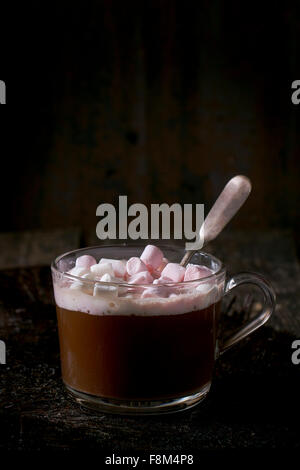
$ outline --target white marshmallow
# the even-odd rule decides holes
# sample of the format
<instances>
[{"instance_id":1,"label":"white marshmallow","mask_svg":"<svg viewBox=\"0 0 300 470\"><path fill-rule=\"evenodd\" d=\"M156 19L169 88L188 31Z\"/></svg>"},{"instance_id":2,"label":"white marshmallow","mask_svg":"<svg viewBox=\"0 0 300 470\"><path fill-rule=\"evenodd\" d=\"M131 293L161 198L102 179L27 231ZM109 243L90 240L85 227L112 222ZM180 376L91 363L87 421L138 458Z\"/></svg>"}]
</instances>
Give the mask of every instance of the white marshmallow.
<instances>
[{"instance_id":1,"label":"white marshmallow","mask_svg":"<svg viewBox=\"0 0 300 470\"><path fill-rule=\"evenodd\" d=\"M83 278L81 279L93 280L94 282L95 277L93 273L89 272L90 273L87 273L81 276Z\"/></svg>"},{"instance_id":2,"label":"white marshmallow","mask_svg":"<svg viewBox=\"0 0 300 470\"><path fill-rule=\"evenodd\" d=\"M119 260L102 258L99 262L99 264L108 263L110 263L112 266L113 271L115 276L124 278L124 277L126 273L126 266L124 262L125 261Z\"/></svg>"},{"instance_id":3,"label":"white marshmallow","mask_svg":"<svg viewBox=\"0 0 300 470\"><path fill-rule=\"evenodd\" d=\"M117 295L117 288L118 287L109 285L107 286L104 285L99 283L95 283L94 289L93 292L93 296L105 297L109 296L110 297L116 297Z\"/></svg>"},{"instance_id":4,"label":"white marshmallow","mask_svg":"<svg viewBox=\"0 0 300 470\"><path fill-rule=\"evenodd\" d=\"M71 269L68 273L74 276L81 277L84 275L90 273L88 272L90 271L83 267L79 267L75 266L75 267Z\"/></svg>"},{"instance_id":5,"label":"white marshmallow","mask_svg":"<svg viewBox=\"0 0 300 470\"><path fill-rule=\"evenodd\" d=\"M126 282L123 279L115 277L107 273L100 278L101 283L102 282L109 282L113 283L122 284Z\"/></svg>"},{"instance_id":6,"label":"white marshmallow","mask_svg":"<svg viewBox=\"0 0 300 470\"><path fill-rule=\"evenodd\" d=\"M112 282L112 275L108 274L110 273L106 273L101 277L100 281L103 282Z\"/></svg>"},{"instance_id":7,"label":"white marshmallow","mask_svg":"<svg viewBox=\"0 0 300 470\"><path fill-rule=\"evenodd\" d=\"M99 263L94 265L90 268L94 275L98 277L102 277L104 274L108 274L112 276L114 275L114 271L111 263L106 263L102 262L104 263Z\"/></svg>"}]
</instances>

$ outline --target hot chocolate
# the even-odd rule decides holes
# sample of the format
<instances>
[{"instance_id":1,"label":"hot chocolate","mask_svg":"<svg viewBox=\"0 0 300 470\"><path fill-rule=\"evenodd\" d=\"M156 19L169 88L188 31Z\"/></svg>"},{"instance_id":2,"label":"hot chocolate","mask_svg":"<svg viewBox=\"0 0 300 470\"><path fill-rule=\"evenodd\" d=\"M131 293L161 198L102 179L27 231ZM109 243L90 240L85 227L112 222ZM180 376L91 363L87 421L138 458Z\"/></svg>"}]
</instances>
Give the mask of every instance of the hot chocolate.
<instances>
[{"instance_id":1,"label":"hot chocolate","mask_svg":"<svg viewBox=\"0 0 300 470\"><path fill-rule=\"evenodd\" d=\"M156 401L179 398L208 390L211 382L214 361L216 323L223 290L223 282L217 282L213 270L205 266L191 264L186 268L167 260L159 248L148 245L139 257L132 257L127 260L102 258L98 261L91 255L78 256L75 264L54 281L54 288L57 310L63 380L71 390L101 398L125 401Z\"/></svg>"},{"instance_id":2,"label":"hot chocolate","mask_svg":"<svg viewBox=\"0 0 300 470\"><path fill-rule=\"evenodd\" d=\"M101 411L130 414L159 413L181 410L193 406L203 400L210 388L215 360L218 356L219 350L223 352L265 323L274 309L275 297L273 290L261 276L250 273L241 273L234 276L225 283L226 269L216 257L203 252L195 252L191 263L185 268L176 263L183 257L183 250L174 246L164 246L164 253L157 247L149 245L143 250L139 245L106 245L75 250L60 256L52 263L53 283L57 312L63 380L72 396L82 405ZM217 341L220 307L223 296L236 287L250 283L261 288L265 300L262 311L233 334Z\"/></svg>"},{"instance_id":3,"label":"hot chocolate","mask_svg":"<svg viewBox=\"0 0 300 470\"><path fill-rule=\"evenodd\" d=\"M93 315L57 307L63 381L75 390L102 397L136 400L150 400L181 396L194 393L210 384L214 361L215 337L214 339L215 322L219 304L217 303L201 310L171 315L123 315Z\"/></svg>"}]
</instances>

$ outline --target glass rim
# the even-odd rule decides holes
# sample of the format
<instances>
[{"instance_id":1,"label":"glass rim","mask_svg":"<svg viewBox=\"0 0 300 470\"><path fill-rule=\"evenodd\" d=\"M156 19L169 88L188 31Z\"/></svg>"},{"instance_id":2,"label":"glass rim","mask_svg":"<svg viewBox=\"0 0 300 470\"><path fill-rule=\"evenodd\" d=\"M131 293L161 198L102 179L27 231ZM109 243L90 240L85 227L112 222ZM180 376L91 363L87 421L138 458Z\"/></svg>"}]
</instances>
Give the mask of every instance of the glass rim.
<instances>
[{"instance_id":1,"label":"glass rim","mask_svg":"<svg viewBox=\"0 0 300 470\"><path fill-rule=\"evenodd\" d=\"M219 278L226 270L223 262L213 255L204 251L198 250L195 253L203 254L216 262L219 266L217 271L207 276L197 279L186 281L176 282L172 281L159 284L148 283L142 284L134 284L126 282L115 282L111 281L107 282L89 279L84 279L81 277L73 275L65 271L60 271L57 267L58 262L64 257L76 253L83 251L97 249L101 249L105 248L109 249L118 248L142 248L143 244L109 244L107 245L98 245L85 247L72 250L69 251L57 256L51 263L51 270L68 279L91 285L99 284L104 286L108 286L132 288L147 288L151 287L158 288L165 286L173 287L188 286L194 283L205 282L214 278ZM167 249L176 249L176 245L166 244L159 244L158 247L161 248L165 247Z\"/></svg>"}]
</instances>

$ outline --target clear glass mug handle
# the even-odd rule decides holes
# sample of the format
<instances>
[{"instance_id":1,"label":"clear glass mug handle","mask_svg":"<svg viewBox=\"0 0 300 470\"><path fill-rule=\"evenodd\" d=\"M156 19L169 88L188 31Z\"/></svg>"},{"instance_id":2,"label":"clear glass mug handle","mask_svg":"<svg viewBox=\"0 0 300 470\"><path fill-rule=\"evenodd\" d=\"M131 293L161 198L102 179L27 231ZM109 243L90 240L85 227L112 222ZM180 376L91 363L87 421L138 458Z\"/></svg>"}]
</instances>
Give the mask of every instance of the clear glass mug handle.
<instances>
[{"instance_id":1,"label":"clear glass mug handle","mask_svg":"<svg viewBox=\"0 0 300 470\"><path fill-rule=\"evenodd\" d=\"M250 320L231 336L223 341L224 342L219 341L219 354L223 353L231 347L263 325L270 317L275 307L276 298L275 293L271 285L261 275L254 273L240 273L235 275L228 280L225 286L224 295L225 295L233 289L244 284L252 284L257 286L262 290L264 298L264 304L261 311L255 318Z\"/></svg>"}]
</instances>

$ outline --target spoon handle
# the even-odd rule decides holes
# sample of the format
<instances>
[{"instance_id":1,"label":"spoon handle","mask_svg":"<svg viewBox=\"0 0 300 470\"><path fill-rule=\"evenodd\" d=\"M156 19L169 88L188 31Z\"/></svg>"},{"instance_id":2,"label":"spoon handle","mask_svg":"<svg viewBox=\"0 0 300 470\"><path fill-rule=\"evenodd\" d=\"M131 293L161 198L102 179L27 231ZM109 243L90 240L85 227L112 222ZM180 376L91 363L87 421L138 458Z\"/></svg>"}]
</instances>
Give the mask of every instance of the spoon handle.
<instances>
[{"instance_id":1,"label":"spoon handle","mask_svg":"<svg viewBox=\"0 0 300 470\"><path fill-rule=\"evenodd\" d=\"M244 203L251 192L251 182L246 176L238 175L230 179L212 207L200 229L200 235L203 242L203 246L215 239L237 212ZM182 266L186 265L197 250L191 250L186 252L180 263Z\"/></svg>"}]
</instances>

